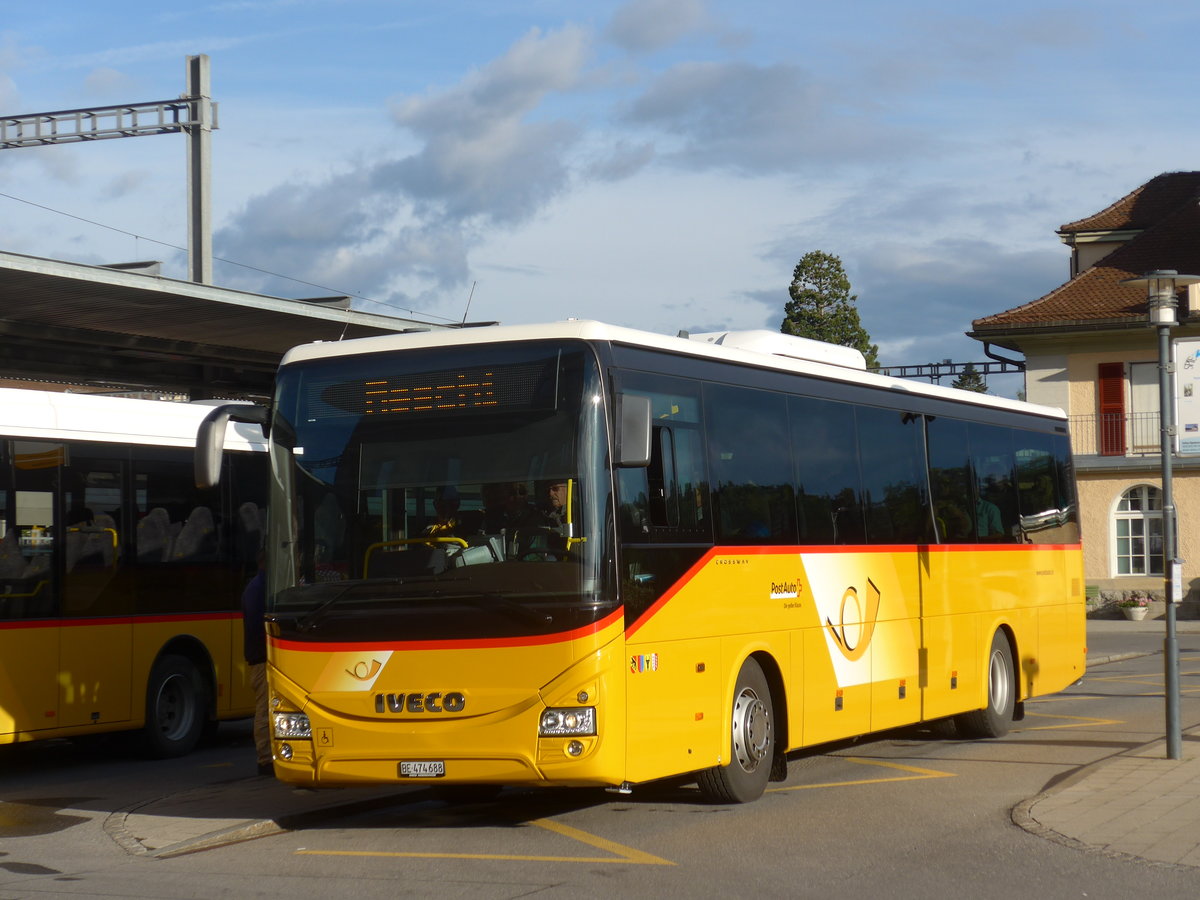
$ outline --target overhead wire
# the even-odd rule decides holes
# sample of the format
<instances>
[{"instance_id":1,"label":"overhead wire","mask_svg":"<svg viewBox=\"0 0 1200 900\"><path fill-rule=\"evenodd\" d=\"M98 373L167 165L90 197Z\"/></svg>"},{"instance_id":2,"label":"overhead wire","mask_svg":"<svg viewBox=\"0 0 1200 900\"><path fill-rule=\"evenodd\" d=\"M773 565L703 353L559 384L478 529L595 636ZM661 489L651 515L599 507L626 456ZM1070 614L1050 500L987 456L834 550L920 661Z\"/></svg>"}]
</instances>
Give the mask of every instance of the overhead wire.
<instances>
[{"instance_id":1,"label":"overhead wire","mask_svg":"<svg viewBox=\"0 0 1200 900\"><path fill-rule=\"evenodd\" d=\"M226 258L213 255L213 260L310 287L340 295L362 300L415 315L455 322L455 318L414 310L363 295L319 284ZM119 228L3 192L0 192L1 197L117 233L186 253L187 248Z\"/></svg>"}]
</instances>

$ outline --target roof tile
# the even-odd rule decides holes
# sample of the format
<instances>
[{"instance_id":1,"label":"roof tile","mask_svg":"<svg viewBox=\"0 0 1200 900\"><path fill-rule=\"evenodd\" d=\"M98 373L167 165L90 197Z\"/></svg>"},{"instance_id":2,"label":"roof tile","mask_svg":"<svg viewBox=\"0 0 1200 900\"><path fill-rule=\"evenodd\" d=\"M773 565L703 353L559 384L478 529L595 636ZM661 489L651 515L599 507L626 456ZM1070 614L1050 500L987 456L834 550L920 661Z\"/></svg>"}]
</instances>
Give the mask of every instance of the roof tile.
<instances>
[{"instance_id":1,"label":"roof tile","mask_svg":"<svg viewBox=\"0 0 1200 900\"><path fill-rule=\"evenodd\" d=\"M1124 243L1084 272L1042 297L1012 309L974 320L973 327L986 331L1053 324L1074 325L1141 317L1146 313L1146 293L1144 287L1120 284L1122 280L1140 276L1155 269L1173 269L1181 273L1200 274L1200 172L1162 174L1096 215L1064 227L1062 231L1143 228L1142 233Z\"/></svg>"}]
</instances>

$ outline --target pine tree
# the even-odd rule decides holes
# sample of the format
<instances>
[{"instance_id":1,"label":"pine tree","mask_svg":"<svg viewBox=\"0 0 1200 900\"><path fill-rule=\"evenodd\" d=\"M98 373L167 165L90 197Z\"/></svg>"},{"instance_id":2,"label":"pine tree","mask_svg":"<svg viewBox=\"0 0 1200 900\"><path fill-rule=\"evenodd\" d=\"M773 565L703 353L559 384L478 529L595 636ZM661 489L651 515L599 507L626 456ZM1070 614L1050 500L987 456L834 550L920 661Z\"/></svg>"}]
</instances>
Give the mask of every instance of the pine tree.
<instances>
[{"instance_id":1,"label":"pine tree","mask_svg":"<svg viewBox=\"0 0 1200 900\"><path fill-rule=\"evenodd\" d=\"M950 385L955 388L982 393L987 393L987 386L986 381L982 375L976 370L973 363L967 363L963 371L957 379Z\"/></svg>"},{"instance_id":2,"label":"pine tree","mask_svg":"<svg viewBox=\"0 0 1200 900\"><path fill-rule=\"evenodd\" d=\"M839 257L819 251L811 251L803 256L795 268L789 291L790 299L785 306L785 317L781 326L782 333L815 339L856 349L863 353L868 367L878 366L878 347L870 342L870 336L861 323L855 303L857 298L850 292L851 286Z\"/></svg>"}]
</instances>

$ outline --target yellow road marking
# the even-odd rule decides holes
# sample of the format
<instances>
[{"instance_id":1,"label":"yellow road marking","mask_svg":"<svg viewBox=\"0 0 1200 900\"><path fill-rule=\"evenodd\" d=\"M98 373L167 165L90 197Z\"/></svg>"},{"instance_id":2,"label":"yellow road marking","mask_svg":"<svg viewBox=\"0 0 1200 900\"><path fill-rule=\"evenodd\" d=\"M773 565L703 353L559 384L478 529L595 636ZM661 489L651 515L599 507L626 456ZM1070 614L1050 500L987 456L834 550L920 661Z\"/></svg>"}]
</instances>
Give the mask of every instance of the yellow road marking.
<instances>
[{"instance_id":1,"label":"yellow road marking","mask_svg":"<svg viewBox=\"0 0 1200 900\"><path fill-rule=\"evenodd\" d=\"M843 781L799 785L769 789L769 792L784 792L818 788L843 787L947 777L955 777L955 773L950 773L891 762L855 757L839 757L845 760L856 764L876 766L895 769L913 774L894 777Z\"/></svg>"},{"instance_id":2,"label":"yellow road marking","mask_svg":"<svg viewBox=\"0 0 1200 900\"><path fill-rule=\"evenodd\" d=\"M676 865L675 863L580 830L568 825L548 819L533 820L532 824L617 855L623 857L623 861L641 864L666 865Z\"/></svg>"},{"instance_id":3,"label":"yellow road marking","mask_svg":"<svg viewBox=\"0 0 1200 900\"><path fill-rule=\"evenodd\" d=\"M1014 733L1061 729L1124 724L1123 720L1106 719L1080 716L1073 716L1062 714L1043 714L1028 712L1025 714L1029 718L1060 719L1073 720L1069 723L1053 725L1038 726L1012 729Z\"/></svg>"},{"instance_id":4,"label":"yellow road marking","mask_svg":"<svg viewBox=\"0 0 1200 900\"><path fill-rule=\"evenodd\" d=\"M612 863L675 866L673 862L549 819L531 820L530 824L611 853L612 857L525 855L519 854L487 854L385 851L328 851L303 849L296 851L296 855L442 859L466 859L471 860Z\"/></svg>"}]
</instances>

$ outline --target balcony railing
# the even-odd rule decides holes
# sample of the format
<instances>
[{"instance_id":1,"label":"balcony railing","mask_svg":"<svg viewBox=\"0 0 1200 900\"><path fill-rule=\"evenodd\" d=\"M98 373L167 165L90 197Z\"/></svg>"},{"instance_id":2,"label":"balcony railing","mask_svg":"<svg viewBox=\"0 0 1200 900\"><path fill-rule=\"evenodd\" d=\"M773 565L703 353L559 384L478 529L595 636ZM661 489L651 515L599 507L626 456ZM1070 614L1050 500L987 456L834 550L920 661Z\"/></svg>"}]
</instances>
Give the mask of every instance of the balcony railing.
<instances>
[{"instance_id":1,"label":"balcony railing","mask_svg":"<svg viewBox=\"0 0 1200 900\"><path fill-rule=\"evenodd\" d=\"M1124 456L1135 457L1155 455L1161 453L1161 428L1159 412L1117 415L1107 414L1070 416L1070 424L1073 453L1078 456Z\"/></svg>"}]
</instances>

